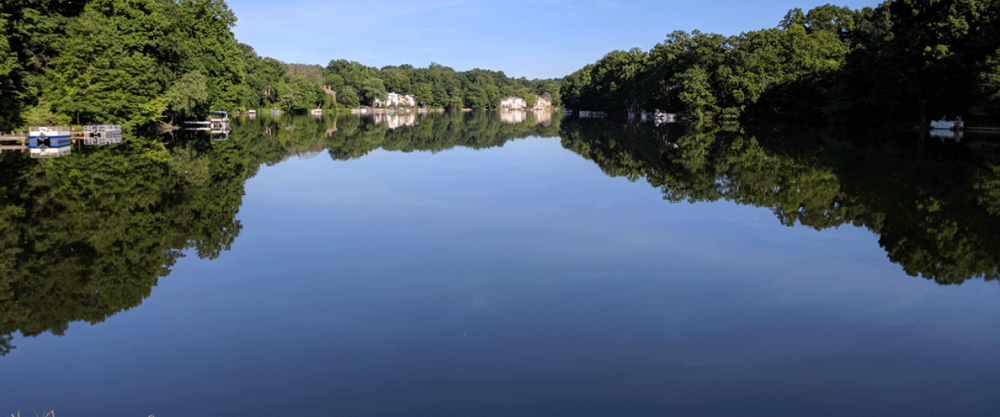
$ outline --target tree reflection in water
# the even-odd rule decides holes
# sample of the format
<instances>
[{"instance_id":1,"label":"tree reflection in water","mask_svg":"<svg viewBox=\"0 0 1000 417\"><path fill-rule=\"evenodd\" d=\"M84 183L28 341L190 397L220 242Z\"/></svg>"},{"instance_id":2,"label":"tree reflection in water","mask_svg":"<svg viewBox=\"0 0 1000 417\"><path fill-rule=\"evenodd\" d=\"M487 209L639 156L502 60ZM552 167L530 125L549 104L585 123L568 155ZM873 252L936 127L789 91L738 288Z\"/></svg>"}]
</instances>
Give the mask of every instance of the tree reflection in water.
<instances>
[{"instance_id":1,"label":"tree reflection in water","mask_svg":"<svg viewBox=\"0 0 1000 417\"><path fill-rule=\"evenodd\" d=\"M214 141L203 134L177 133L167 136L128 136L121 145L81 151L60 159L34 160L20 154L4 154L0 184L0 354L8 354L15 331L31 337L47 331L59 335L74 321L97 323L118 312L140 305L160 277L166 277L177 260L190 252L211 260L230 248L242 228L236 216L242 202L245 181L254 176L261 164L273 165L293 156L313 155L326 151L333 160L357 159L378 148L390 151L440 151L456 147L491 148L528 136L562 137L562 146L596 163L607 175L646 180L672 202L727 201L771 209L783 225L801 225L820 230L847 224L866 227L880 236L879 243L908 274L928 278L942 284L957 284L971 278L997 279L1000 262L1000 171L993 143L966 137L960 145L946 144L929 137L919 140L913 135L855 135L826 131L772 129L759 132L723 127L628 125L599 120L564 120L559 112L543 122L530 113L521 123L507 123L495 114L473 113L429 114L408 127L391 128L388 124L355 117L307 117L259 118L234 124L228 141Z\"/></svg>"},{"instance_id":2,"label":"tree reflection in water","mask_svg":"<svg viewBox=\"0 0 1000 417\"><path fill-rule=\"evenodd\" d=\"M931 279L940 284L959 284L970 278L997 279L1000 262L1000 164L995 148L996 137L968 138L960 146L915 133L855 133L780 127L751 133L737 126L672 126L661 130L647 125L622 126L611 122L574 120L561 123L563 146L598 164L607 175L645 180L662 191L666 201L708 202L722 200L771 209L782 224L789 226L800 225L820 230L847 224L867 228L880 236L879 243L891 261L902 266L907 274Z\"/></svg>"},{"instance_id":3,"label":"tree reflection in water","mask_svg":"<svg viewBox=\"0 0 1000 417\"><path fill-rule=\"evenodd\" d=\"M75 320L97 324L115 313L140 305L160 277L166 277L177 260L190 252L211 260L230 248L242 228L236 216L242 202L245 181L254 176L261 164L274 165L289 157L313 154L327 150L334 160L358 158L377 148L407 152L417 150L439 151L458 146L478 148L501 146L509 140L531 136L555 136L559 125L504 125L493 114L432 114L411 128L392 129L386 124L353 117L309 117L259 118L234 124L228 141L214 141L204 132L177 132L164 136L127 135L124 143L106 148L85 149L66 158L39 160L20 154L3 154L0 171L0 356L10 352L14 332L33 337L47 331L60 336Z\"/></svg>"}]
</instances>

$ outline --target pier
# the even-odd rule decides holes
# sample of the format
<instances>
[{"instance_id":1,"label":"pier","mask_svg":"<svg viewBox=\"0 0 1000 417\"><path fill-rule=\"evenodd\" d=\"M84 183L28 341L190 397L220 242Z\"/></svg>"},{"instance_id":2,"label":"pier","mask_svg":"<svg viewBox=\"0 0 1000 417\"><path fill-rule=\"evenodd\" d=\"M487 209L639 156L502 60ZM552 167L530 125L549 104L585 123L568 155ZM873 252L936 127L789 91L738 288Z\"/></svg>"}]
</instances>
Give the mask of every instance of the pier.
<instances>
[{"instance_id":1,"label":"pier","mask_svg":"<svg viewBox=\"0 0 1000 417\"><path fill-rule=\"evenodd\" d=\"M0 153L13 152L24 152L28 150L28 136L27 132L21 132L19 133L14 132L10 133L0 133Z\"/></svg>"},{"instance_id":2,"label":"pier","mask_svg":"<svg viewBox=\"0 0 1000 417\"><path fill-rule=\"evenodd\" d=\"M71 153L70 146L74 144L92 145L104 145L121 143L122 134L120 125L88 125L82 127L82 130L72 130L68 127L33 127L27 132L0 132L0 153L15 152L28 152L33 157L47 157L62 156Z\"/></svg>"}]
</instances>

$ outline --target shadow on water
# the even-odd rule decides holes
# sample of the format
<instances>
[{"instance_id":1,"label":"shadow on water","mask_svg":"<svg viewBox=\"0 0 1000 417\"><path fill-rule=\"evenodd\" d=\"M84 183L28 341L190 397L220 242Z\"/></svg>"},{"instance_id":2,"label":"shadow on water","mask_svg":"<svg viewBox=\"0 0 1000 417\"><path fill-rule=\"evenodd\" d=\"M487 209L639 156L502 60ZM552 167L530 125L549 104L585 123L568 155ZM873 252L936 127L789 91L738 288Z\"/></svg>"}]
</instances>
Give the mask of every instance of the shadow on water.
<instances>
[{"instance_id":1,"label":"shadow on water","mask_svg":"<svg viewBox=\"0 0 1000 417\"><path fill-rule=\"evenodd\" d=\"M233 123L228 140L215 140L205 132L176 132L162 136L126 135L122 144L86 149L63 158L40 160L17 154L0 155L0 355L9 353L15 332L31 337L46 332L61 335L72 321L99 323L115 313L140 305L180 257L193 253L211 260L230 248L242 229L236 215L241 205L246 180L254 176L262 164L273 165L291 157L314 157L325 151L334 161L360 158L374 150L438 152L456 147L479 149L500 146L519 138L561 136L564 147L596 163L607 175L647 181L670 202L726 201L771 209L782 225L801 225L820 230L848 224L873 230L889 257L911 275L919 275L942 284L957 284L972 278L997 279L1000 260L1000 171L994 139L983 140L967 136L958 144L915 134L865 134L780 128L751 132L740 128L626 125L597 120L563 119L561 114L539 119L531 113L513 118L477 112L427 115L415 118L301 117L260 118Z\"/></svg>"}]
</instances>

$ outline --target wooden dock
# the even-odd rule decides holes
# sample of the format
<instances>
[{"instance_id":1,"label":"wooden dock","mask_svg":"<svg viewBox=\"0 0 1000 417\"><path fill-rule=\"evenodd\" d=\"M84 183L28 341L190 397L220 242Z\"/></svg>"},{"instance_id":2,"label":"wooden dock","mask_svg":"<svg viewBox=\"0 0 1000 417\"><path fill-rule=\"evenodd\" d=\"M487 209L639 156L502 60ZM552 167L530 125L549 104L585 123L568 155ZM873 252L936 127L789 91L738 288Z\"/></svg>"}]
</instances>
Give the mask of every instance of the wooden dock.
<instances>
[{"instance_id":1,"label":"wooden dock","mask_svg":"<svg viewBox=\"0 0 1000 417\"><path fill-rule=\"evenodd\" d=\"M24 152L28 150L28 134L24 132L16 133L0 134L0 152Z\"/></svg>"},{"instance_id":2,"label":"wooden dock","mask_svg":"<svg viewBox=\"0 0 1000 417\"><path fill-rule=\"evenodd\" d=\"M986 133L1000 133L1000 127L966 127L963 129L967 132Z\"/></svg>"},{"instance_id":3,"label":"wooden dock","mask_svg":"<svg viewBox=\"0 0 1000 417\"><path fill-rule=\"evenodd\" d=\"M74 144L83 143L87 145L101 145L121 142L121 138L120 131L110 135L102 133L88 132L84 130L75 130L71 132L71 142ZM28 132L11 132L9 133L0 133L0 152L4 153L9 152L27 152L29 149L29 137Z\"/></svg>"}]
</instances>

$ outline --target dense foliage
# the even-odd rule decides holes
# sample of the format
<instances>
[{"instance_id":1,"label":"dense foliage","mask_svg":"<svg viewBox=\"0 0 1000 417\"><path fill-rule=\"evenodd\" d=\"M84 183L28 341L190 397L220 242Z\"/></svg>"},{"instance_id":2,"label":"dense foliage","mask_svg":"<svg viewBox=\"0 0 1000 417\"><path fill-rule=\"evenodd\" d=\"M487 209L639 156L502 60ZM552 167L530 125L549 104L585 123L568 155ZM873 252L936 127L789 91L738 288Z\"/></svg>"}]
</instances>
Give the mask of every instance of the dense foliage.
<instances>
[{"instance_id":1,"label":"dense foliage","mask_svg":"<svg viewBox=\"0 0 1000 417\"><path fill-rule=\"evenodd\" d=\"M243 105L247 95L245 66L238 45L230 31L237 19L222 0L143 0L41 1L13 0L0 5L0 17L6 24L5 31L13 64L0 73L0 129L9 129L26 125L85 123L121 123L132 126L143 125L177 116L183 117L210 109L236 109Z\"/></svg>"},{"instance_id":2,"label":"dense foliage","mask_svg":"<svg viewBox=\"0 0 1000 417\"><path fill-rule=\"evenodd\" d=\"M564 78L561 87L563 103L572 108L621 112L662 110L685 113L696 118L712 117L807 121L860 122L871 123L892 120L922 120L948 112L985 115L1000 112L1000 0L891 0L876 7L859 10L827 5L804 12L793 8L776 28L747 32L733 37L697 32L674 32L650 50L616 51Z\"/></svg>"},{"instance_id":3,"label":"dense foliage","mask_svg":"<svg viewBox=\"0 0 1000 417\"><path fill-rule=\"evenodd\" d=\"M501 72L478 69L458 73L451 68L433 63L427 68L415 68L411 65L387 66L380 69L364 66L357 62L342 60L333 60L323 70L323 82L338 92L338 101L346 105L370 104L373 98L383 96L387 92L416 95L420 103L430 107L447 108L496 108L502 97L519 96L529 101L529 106L536 95L550 94L557 106L559 102L559 80L529 80L522 78L511 78Z\"/></svg>"},{"instance_id":4,"label":"dense foliage","mask_svg":"<svg viewBox=\"0 0 1000 417\"><path fill-rule=\"evenodd\" d=\"M0 6L0 132L32 125L112 123L135 127L200 117L213 110L276 109L294 112L335 106L334 96L324 91L323 86L333 87L342 106L370 105L373 99L389 92L417 95L424 106L454 108L494 108L502 96L519 95L533 100L535 95L547 93L558 100L559 80L531 80L509 78L501 72L478 70L459 72L433 63L429 68L398 67L370 68L353 61L333 60L326 68L316 65L289 64L257 55L251 47L237 42L231 31L237 18L223 0L8 0Z\"/></svg>"}]
</instances>

